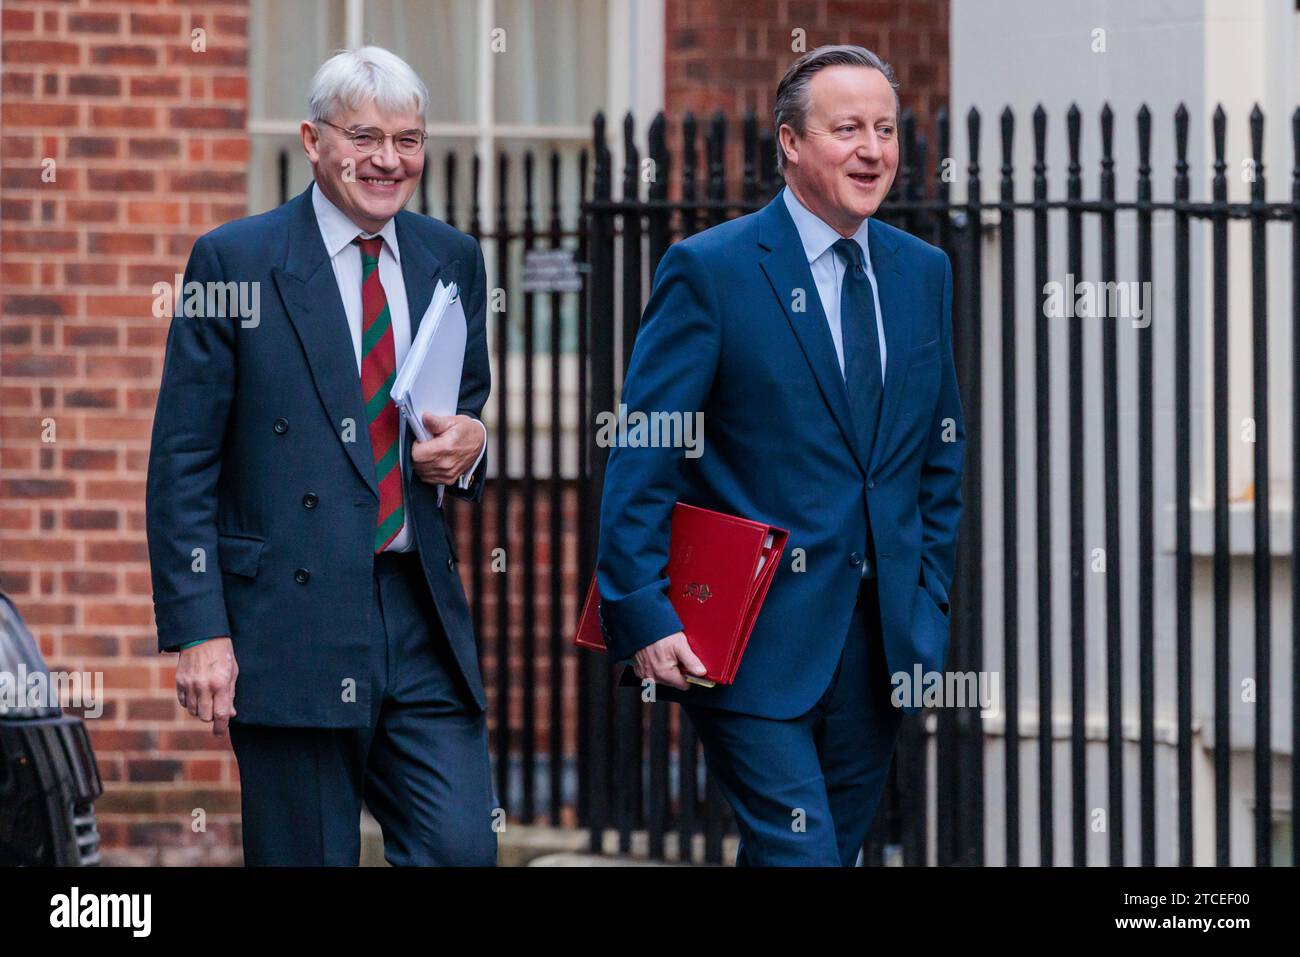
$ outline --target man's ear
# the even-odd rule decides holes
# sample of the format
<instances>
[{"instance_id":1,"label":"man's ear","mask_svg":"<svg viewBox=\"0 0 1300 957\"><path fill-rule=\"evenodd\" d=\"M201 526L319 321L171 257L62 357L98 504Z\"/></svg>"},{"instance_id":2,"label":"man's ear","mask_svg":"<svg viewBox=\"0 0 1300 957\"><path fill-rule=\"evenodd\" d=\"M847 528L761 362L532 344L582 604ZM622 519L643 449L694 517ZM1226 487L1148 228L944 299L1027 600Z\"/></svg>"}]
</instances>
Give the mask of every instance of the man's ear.
<instances>
[{"instance_id":1,"label":"man's ear","mask_svg":"<svg viewBox=\"0 0 1300 957\"><path fill-rule=\"evenodd\" d=\"M785 156L786 164L797 164L797 156L798 152L797 135L789 124L782 124L778 131L778 141L781 149Z\"/></svg>"},{"instance_id":2,"label":"man's ear","mask_svg":"<svg viewBox=\"0 0 1300 957\"><path fill-rule=\"evenodd\" d=\"M305 152L310 162L314 165L319 162L319 132L311 122L304 120L300 127L300 134Z\"/></svg>"}]
</instances>

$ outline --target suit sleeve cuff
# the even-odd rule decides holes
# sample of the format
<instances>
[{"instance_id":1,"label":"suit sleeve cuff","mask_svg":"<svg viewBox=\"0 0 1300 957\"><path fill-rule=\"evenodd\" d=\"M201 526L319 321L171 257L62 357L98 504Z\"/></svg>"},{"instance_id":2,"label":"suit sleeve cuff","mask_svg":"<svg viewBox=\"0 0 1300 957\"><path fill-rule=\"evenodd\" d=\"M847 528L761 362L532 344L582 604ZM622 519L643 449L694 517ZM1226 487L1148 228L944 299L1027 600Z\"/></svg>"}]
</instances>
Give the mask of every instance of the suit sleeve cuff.
<instances>
[{"instance_id":1,"label":"suit sleeve cuff","mask_svg":"<svg viewBox=\"0 0 1300 957\"><path fill-rule=\"evenodd\" d=\"M164 649L165 651L174 652L178 652L203 643L212 639L217 636L206 637L190 641Z\"/></svg>"},{"instance_id":2,"label":"suit sleeve cuff","mask_svg":"<svg viewBox=\"0 0 1300 957\"><path fill-rule=\"evenodd\" d=\"M457 479L457 487L463 490L467 490L474 474L482 460L487 448L487 433L485 424L480 420L476 418L475 420L483 430L483 441L480 452L473 465Z\"/></svg>"}]
</instances>

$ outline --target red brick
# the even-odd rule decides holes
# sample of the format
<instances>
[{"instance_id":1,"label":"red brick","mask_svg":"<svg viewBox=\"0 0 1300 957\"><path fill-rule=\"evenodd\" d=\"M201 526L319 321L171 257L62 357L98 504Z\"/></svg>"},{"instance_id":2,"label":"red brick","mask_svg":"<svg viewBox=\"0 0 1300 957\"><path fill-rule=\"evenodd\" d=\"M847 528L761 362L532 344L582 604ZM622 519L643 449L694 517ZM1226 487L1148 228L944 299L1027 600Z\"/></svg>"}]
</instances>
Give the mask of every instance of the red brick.
<instances>
[{"instance_id":1,"label":"red brick","mask_svg":"<svg viewBox=\"0 0 1300 957\"><path fill-rule=\"evenodd\" d=\"M158 63L158 52L155 47L142 45L106 44L90 47L90 62L103 65L154 66Z\"/></svg>"},{"instance_id":2,"label":"red brick","mask_svg":"<svg viewBox=\"0 0 1300 957\"><path fill-rule=\"evenodd\" d=\"M77 223L91 223L112 222L117 219L118 211L118 204L111 200L80 200L68 199L65 204L65 214L67 221Z\"/></svg>"},{"instance_id":3,"label":"red brick","mask_svg":"<svg viewBox=\"0 0 1300 957\"><path fill-rule=\"evenodd\" d=\"M116 128L129 128L136 129L157 127L159 120L158 111L152 107L116 106L92 106L91 111L91 126L100 131Z\"/></svg>"},{"instance_id":4,"label":"red brick","mask_svg":"<svg viewBox=\"0 0 1300 957\"><path fill-rule=\"evenodd\" d=\"M67 31L74 33L108 34L120 32L121 24L121 18L119 14L106 12L76 12L68 14L67 23Z\"/></svg>"},{"instance_id":5,"label":"red brick","mask_svg":"<svg viewBox=\"0 0 1300 957\"><path fill-rule=\"evenodd\" d=\"M100 595L116 593L118 582L116 574L109 572L65 571L61 579L63 591L68 594ZM116 643L109 638L108 650L96 653L108 655L115 654ZM89 652L69 650L65 644L65 654L86 654Z\"/></svg>"},{"instance_id":6,"label":"red brick","mask_svg":"<svg viewBox=\"0 0 1300 957\"><path fill-rule=\"evenodd\" d=\"M120 255L143 254L153 252L155 245L154 235L147 233L90 233L88 237L88 252L95 253Z\"/></svg>"},{"instance_id":7,"label":"red brick","mask_svg":"<svg viewBox=\"0 0 1300 957\"><path fill-rule=\"evenodd\" d=\"M6 69L0 76L0 92L11 95L26 96L32 96L35 91L35 75L31 73L9 69L6 64Z\"/></svg>"},{"instance_id":8,"label":"red brick","mask_svg":"<svg viewBox=\"0 0 1300 957\"><path fill-rule=\"evenodd\" d=\"M169 109L168 126L175 129L243 130L245 122L245 111L241 109L233 109L213 107L174 107Z\"/></svg>"},{"instance_id":9,"label":"red brick","mask_svg":"<svg viewBox=\"0 0 1300 957\"><path fill-rule=\"evenodd\" d=\"M72 561L75 557L75 542L68 540L54 540L46 538L32 539L20 539L6 536L4 543L5 560L6 568L22 564ZM0 479L0 490L4 489L6 481Z\"/></svg>"},{"instance_id":10,"label":"red brick","mask_svg":"<svg viewBox=\"0 0 1300 957\"><path fill-rule=\"evenodd\" d=\"M87 560L93 562L103 562L116 564L123 562L148 562L148 552L146 544L142 541L105 541L105 542L87 542L86 553Z\"/></svg>"},{"instance_id":11,"label":"red brick","mask_svg":"<svg viewBox=\"0 0 1300 957\"><path fill-rule=\"evenodd\" d=\"M115 193L128 192L153 192L155 188L155 175L148 170L138 169L114 170L92 170L88 171L88 183L91 189L97 192Z\"/></svg>"},{"instance_id":12,"label":"red brick","mask_svg":"<svg viewBox=\"0 0 1300 957\"><path fill-rule=\"evenodd\" d=\"M119 525L119 518L117 512L112 510L74 509L64 513L64 527L70 530L96 530L117 529Z\"/></svg>"},{"instance_id":13,"label":"red brick","mask_svg":"<svg viewBox=\"0 0 1300 957\"><path fill-rule=\"evenodd\" d=\"M243 192L245 188L245 172L218 172L206 170L169 173L167 187L168 193L200 192L215 192L225 194L233 192Z\"/></svg>"},{"instance_id":14,"label":"red brick","mask_svg":"<svg viewBox=\"0 0 1300 957\"><path fill-rule=\"evenodd\" d=\"M0 374L6 376L25 377L29 376L47 379L72 376L76 369L76 357L69 355L44 355L40 354L18 355L8 354L0 357Z\"/></svg>"},{"instance_id":15,"label":"red brick","mask_svg":"<svg viewBox=\"0 0 1300 957\"><path fill-rule=\"evenodd\" d=\"M119 141L116 137L70 136L67 142L67 157L72 158L86 157L103 158L113 158L119 154Z\"/></svg>"},{"instance_id":16,"label":"red brick","mask_svg":"<svg viewBox=\"0 0 1300 957\"><path fill-rule=\"evenodd\" d=\"M114 263L64 263L64 281L71 285L115 285L118 281L120 267Z\"/></svg>"},{"instance_id":17,"label":"red brick","mask_svg":"<svg viewBox=\"0 0 1300 957\"><path fill-rule=\"evenodd\" d=\"M0 120L8 130L12 130L14 126L32 126L48 128L54 126L76 126L79 109L72 104L42 103L5 103L0 112Z\"/></svg>"},{"instance_id":18,"label":"red brick","mask_svg":"<svg viewBox=\"0 0 1300 957\"><path fill-rule=\"evenodd\" d=\"M126 503L144 503L145 484L143 480L136 481L116 480L91 480L86 483L86 496L89 500L100 501L116 501ZM114 421L135 426L136 436L148 440L151 425L147 420L139 419L130 420L120 419ZM112 437L111 430L105 430Z\"/></svg>"},{"instance_id":19,"label":"red brick","mask_svg":"<svg viewBox=\"0 0 1300 957\"><path fill-rule=\"evenodd\" d=\"M180 83L179 78L172 76L144 76L140 77L132 77L129 82L131 98L146 97L175 97L180 95Z\"/></svg>"},{"instance_id":20,"label":"red brick","mask_svg":"<svg viewBox=\"0 0 1300 957\"><path fill-rule=\"evenodd\" d=\"M4 297L3 302L4 313L9 316L65 316L75 312L76 306L75 297L68 295L59 296L49 295L14 295Z\"/></svg>"},{"instance_id":21,"label":"red brick","mask_svg":"<svg viewBox=\"0 0 1300 957\"><path fill-rule=\"evenodd\" d=\"M105 355L87 355L85 365L85 379L107 378L117 382L136 379L152 374L155 368L153 356Z\"/></svg>"},{"instance_id":22,"label":"red brick","mask_svg":"<svg viewBox=\"0 0 1300 957\"><path fill-rule=\"evenodd\" d=\"M5 8L0 14L0 24L5 34L9 35L17 33L32 32L35 28L35 16L34 11L9 8Z\"/></svg>"},{"instance_id":23,"label":"red brick","mask_svg":"<svg viewBox=\"0 0 1300 957\"><path fill-rule=\"evenodd\" d=\"M6 65L14 63L27 63L44 65L59 64L77 64L81 62L82 46L77 43L63 41L23 39L3 42L3 60Z\"/></svg>"},{"instance_id":24,"label":"red brick","mask_svg":"<svg viewBox=\"0 0 1300 957\"><path fill-rule=\"evenodd\" d=\"M187 35L184 30L181 15L175 14L139 13L131 12L129 31L132 36L178 36Z\"/></svg>"},{"instance_id":25,"label":"red brick","mask_svg":"<svg viewBox=\"0 0 1300 957\"><path fill-rule=\"evenodd\" d=\"M179 225L181 221L181 204L177 202L159 201L142 201L134 200L126 203L126 217L128 223L152 225L157 224Z\"/></svg>"},{"instance_id":26,"label":"red brick","mask_svg":"<svg viewBox=\"0 0 1300 957\"><path fill-rule=\"evenodd\" d=\"M118 96L121 91L121 80L116 77L98 74L75 74L68 77L67 94L74 96Z\"/></svg>"},{"instance_id":27,"label":"red brick","mask_svg":"<svg viewBox=\"0 0 1300 957\"><path fill-rule=\"evenodd\" d=\"M105 389L71 389L64 393L63 402L66 408L115 408L117 404L117 390L112 388Z\"/></svg>"},{"instance_id":28,"label":"red brick","mask_svg":"<svg viewBox=\"0 0 1300 957\"><path fill-rule=\"evenodd\" d=\"M152 626L154 622L152 605L148 604L105 604L97 603L85 605L85 622L90 625L119 625ZM143 684L125 684L125 679L119 676L117 681L111 682L108 674L105 675L105 684L116 688L131 687L149 687L149 670L144 668L124 667L116 670L126 674L133 683L139 672L142 676Z\"/></svg>"}]
</instances>

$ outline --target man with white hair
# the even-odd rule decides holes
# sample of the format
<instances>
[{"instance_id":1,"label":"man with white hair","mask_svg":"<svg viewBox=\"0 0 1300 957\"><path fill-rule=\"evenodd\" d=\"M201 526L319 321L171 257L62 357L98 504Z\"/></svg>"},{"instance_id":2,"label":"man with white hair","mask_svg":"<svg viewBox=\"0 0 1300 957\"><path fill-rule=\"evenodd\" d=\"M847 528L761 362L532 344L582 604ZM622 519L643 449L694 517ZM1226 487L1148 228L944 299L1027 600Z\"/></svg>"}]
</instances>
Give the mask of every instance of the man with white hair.
<instances>
[{"instance_id":1,"label":"man with white hair","mask_svg":"<svg viewBox=\"0 0 1300 957\"><path fill-rule=\"evenodd\" d=\"M382 826L386 858L394 865L494 865L498 816L489 767L484 690L455 548L442 510L443 492L477 502L481 498L486 431L479 419L491 386L485 331L486 282L482 253L474 239L439 221L404 210L423 173L428 91L408 64L385 49L366 47L338 53L319 68L300 135L316 181L279 209L224 225L196 240L186 271L184 303L171 322L153 432L147 484L147 522L159 648L180 653L176 682L179 703L222 735L229 729L242 780L242 834L246 864L353 865L359 863L359 818L363 800ZM458 283L468 325L456 415L424 417L432 439L415 442L401 426L389 390L438 283ZM200 294L232 282L249 293L231 298ZM224 302L254 303L256 315L231 315Z\"/></svg>"}]
</instances>

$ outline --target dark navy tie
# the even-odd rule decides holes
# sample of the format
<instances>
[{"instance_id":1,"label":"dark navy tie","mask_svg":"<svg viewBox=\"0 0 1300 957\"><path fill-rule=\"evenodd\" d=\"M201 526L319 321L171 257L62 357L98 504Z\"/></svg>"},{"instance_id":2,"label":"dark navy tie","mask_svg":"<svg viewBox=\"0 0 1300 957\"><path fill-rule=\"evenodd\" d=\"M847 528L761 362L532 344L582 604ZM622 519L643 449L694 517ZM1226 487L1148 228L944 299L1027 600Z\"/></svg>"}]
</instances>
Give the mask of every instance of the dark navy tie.
<instances>
[{"instance_id":1,"label":"dark navy tie","mask_svg":"<svg viewBox=\"0 0 1300 957\"><path fill-rule=\"evenodd\" d=\"M862 249L854 239L840 238L832 248L846 264L840 295L840 315L844 360L844 376L853 421L864 462L870 460L883 394L880 347L877 328L877 317L872 289L863 264Z\"/></svg>"}]
</instances>

